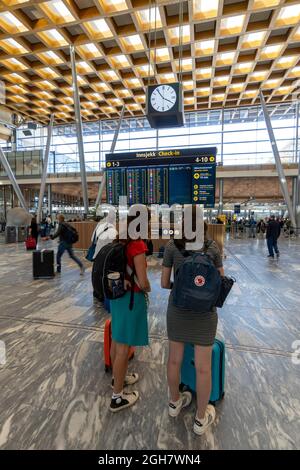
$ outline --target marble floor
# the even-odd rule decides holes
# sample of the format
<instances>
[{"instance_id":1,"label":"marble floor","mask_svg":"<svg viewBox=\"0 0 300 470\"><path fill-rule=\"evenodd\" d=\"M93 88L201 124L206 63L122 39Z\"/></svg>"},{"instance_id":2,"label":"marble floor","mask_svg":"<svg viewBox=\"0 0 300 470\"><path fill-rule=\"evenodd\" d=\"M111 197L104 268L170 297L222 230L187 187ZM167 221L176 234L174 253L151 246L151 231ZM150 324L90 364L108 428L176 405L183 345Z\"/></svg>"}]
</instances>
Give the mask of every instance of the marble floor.
<instances>
[{"instance_id":1,"label":"marble floor","mask_svg":"<svg viewBox=\"0 0 300 470\"><path fill-rule=\"evenodd\" d=\"M142 398L134 407L116 415L108 411L111 391L109 375L105 373L103 363L103 327L108 315L93 298L90 280L90 265L86 261L87 271L84 277L80 277L77 267L65 254L62 275L52 280L33 281L32 277L31 254L25 251L23 245L5 245L0 236L0 339L6 346L6 363L0 366L0 449L267 449L300 449L300 365L293 361L293 342L300 339L300 241L280 240L281 256L279 261L267 259L265 240L228 240L226 244L225 270L236 277L237 282L224 308L219 311L218 337L224 339L227 348L226 365L226 391L224 400L217 405L217 420L205 436L197 437L192 431L195 402L175 420L168 418L166 372L167 348L165 315L167 300L166 292L159 288L159 260L150 260L150 275L153 288L149 310L150 346L138 351L131 365L142 376L138 386Z\"/></svg>"}]
</instances>

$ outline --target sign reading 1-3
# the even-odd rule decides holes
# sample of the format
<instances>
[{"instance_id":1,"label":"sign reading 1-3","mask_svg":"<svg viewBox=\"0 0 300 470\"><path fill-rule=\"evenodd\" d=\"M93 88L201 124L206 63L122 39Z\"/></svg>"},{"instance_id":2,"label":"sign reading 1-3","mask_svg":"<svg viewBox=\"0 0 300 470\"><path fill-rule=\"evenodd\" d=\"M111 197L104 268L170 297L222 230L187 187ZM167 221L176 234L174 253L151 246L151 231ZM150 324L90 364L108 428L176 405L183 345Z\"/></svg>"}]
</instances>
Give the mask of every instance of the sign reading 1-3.
<instances>
[{"instance_id":1,"label":"sign reading 1-3","mask_svg":"<svg viewBox=\"0 0 300 470\"><path fill-rule=\"evenodd\" d=\"M215 192L216 170L216 164L206 164L208 165L194 166L193 169L193 203L204 204L206 208L214 207L215 201Z\"/></svg>"}]
</instances>

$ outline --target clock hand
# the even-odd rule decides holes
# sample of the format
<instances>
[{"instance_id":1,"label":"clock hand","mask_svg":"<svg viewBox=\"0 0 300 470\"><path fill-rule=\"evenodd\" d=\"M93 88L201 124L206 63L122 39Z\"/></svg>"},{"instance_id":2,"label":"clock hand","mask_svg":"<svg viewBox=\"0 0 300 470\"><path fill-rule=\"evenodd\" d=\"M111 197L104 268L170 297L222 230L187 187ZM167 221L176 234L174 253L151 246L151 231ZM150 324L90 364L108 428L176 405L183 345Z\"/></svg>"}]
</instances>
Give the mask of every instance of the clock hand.
<instances>
[{"instance_id":1,"label":"clock hand","mask_svg":"<svg viewBox=\"0 0 300 470\"><path fill-rule=\"evenodd\" d=\"M159 95L163 98L162 99L167 101L171 103L172 105L173 103L173 102L162 96L159 90L157 90Z\"/></svg>"}]
</instances>

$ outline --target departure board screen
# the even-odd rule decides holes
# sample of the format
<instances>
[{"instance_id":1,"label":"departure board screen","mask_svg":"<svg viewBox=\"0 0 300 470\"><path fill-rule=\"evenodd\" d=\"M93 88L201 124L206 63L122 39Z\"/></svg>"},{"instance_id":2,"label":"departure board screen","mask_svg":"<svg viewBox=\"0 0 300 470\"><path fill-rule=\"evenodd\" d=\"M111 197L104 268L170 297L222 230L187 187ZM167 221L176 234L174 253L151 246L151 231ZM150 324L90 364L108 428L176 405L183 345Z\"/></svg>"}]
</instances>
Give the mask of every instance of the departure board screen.
<instances>
[{"instance_id":1,"label":"departure board screen","mask_svg":"<svg viewBox=\"0 0 300 470\"><path fill-rule=\"evenodd\" d=\"M128 201L129 205L134 204L147 204L146 190L147 176L147 168L127 168L127 191Z\"/></svg>"},{"instance_id":2,"label":"departure board screen","mask_svg":"<svg viewBox=\"0 0 300 470\"><path fill-rule=\"evenodd\" d=\"M192 167L188 165L176 165L169 167L169 204L171 205L176 203L181 204L191 204L191 196L192 174Z\"/></svg>"},{"instance_id":3,"label":"departure board screen","mask_svg":"<svg viewBox=\"0 0 300 470\"><path fill-rule=\"evenodd\" d=\"M163 204L168 198L168 189L169 185L168 176L168 169L165 167L156 167L147 169L147 204Z\"/></svg>"},{"instance_id":4,"label":"departure board screen","mask_svg":"<svg viewBox=\"0 0 300 470\"><path fill-rule=\"evenodd\" d=\"M106 154L106 176L107 202L114 205L119 203L118 196L127 196L128 204L167 204L171 205L175 203L182 204L204 204L204 207L213 207L215 199L216 165L216 156L217 150L214 146L209 148L200 148L178 149L110 154Z\"/></svg>"},{"instance_id":5,"label":"departure board screen","mask_svg":"<svg viewBox=\"0 0 300 470\"><path fill-rule=\"evenodd\" d=\"M215 191L216 169L216 165L202 165L193 168L193 203L204 204L208 208L214 207L215 201Z\"/></svg>"},{"instance_id":6,"label":"departure board screen","mask_svg":"<svg viewBox=\"0 0 300 470\"><path fill-rule=\"evenodd\" d=\"M126 169L122 168L117 171L109 170L106 171L106 181L107 201L109 204L116 205L120 202L118 199L120 195L126 194Z\"/></svg>"}]
</instances>

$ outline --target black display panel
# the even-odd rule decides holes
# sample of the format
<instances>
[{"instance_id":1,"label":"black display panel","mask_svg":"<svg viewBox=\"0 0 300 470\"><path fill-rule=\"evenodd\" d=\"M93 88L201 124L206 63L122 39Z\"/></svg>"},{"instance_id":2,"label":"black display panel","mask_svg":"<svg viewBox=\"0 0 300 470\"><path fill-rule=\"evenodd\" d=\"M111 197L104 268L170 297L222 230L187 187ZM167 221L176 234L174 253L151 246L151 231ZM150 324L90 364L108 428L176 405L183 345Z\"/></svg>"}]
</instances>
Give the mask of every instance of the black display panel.
<instances>
[{"instance_id":1,"label":"black display panel","mask_svg":"<svg viewBox=\"0 0 300 470\"><path fill-rule=\"evenodd\" d=\"M169 167L169 206L176 203L181 204L191 204L192 171L192 167L188 165L175 165Z\"/></svg>"},{"instance_id":2,"label":"black display panel","mask_svg":"<svg viewBox=\"0 0 300 470\"><path fill-rule=\"evenodd\" d=\"M169 192L168 169L165 167L152 167L147 170L147 204L162 204L169 199Z\"/></svg>"},{"instance_id":3,"label":"black display panel","mask_svg":"<svg viewBox=\"0 0 300 470\"><path fill-rule=\"evenodd\" d=\"M204 207L213 207L215 199L216 163L217 150L214 146L210 148L186 149L177 149L154 151L135 152L119 154L106 154L107 185L107 202L115 205L119 204L118 196L127 196L128 204L167 204L171 205L175 203L182 204L189 204L193 203L204 204Z\"/></svg>"},{"instance_id":4,"label":"black display panel","mask_svg":"<svg viewBox=\"0 0 300 470\"><path fill-rule=\"evenodd\" d=\"M113 205L118 205L119 201L119 196L126 194L127 189L126 188L126 169L122 168L117 171L109 170L106 171L106 180L107 202Z\"/></svg>"},{"instance_id":5,"label":"black display panel","mask_svg":"<svg viewBox=\"0 0 300 470\"><path fill-rule=\"evenodd\" d=\"M127 168L127 191L128 203L129 205L136 204L147 204L146 186L147 182L147 168Z\"/></svg>"},{"instance_id":6,"label":"black display panel","mask_svg":"<svg viewBox=\"0 0 300 470\"><path fill-rule=\"evenodd\" d=\"M204 204L205 208L210 208L214 207L215 201L215 192L216 170L216 166L215 164L209 165L193 166L193 194L192 199L193 203L198 204Z\"/></svg>"}]
</instances>

